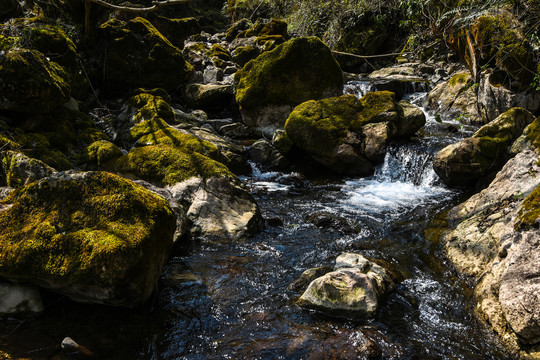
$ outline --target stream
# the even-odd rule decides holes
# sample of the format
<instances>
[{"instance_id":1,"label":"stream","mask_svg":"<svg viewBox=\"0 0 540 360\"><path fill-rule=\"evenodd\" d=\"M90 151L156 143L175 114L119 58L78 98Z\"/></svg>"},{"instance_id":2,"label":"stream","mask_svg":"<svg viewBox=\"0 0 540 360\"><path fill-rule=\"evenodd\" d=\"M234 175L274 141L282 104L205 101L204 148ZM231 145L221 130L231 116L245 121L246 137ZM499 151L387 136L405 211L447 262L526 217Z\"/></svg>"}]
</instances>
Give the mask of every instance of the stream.
<instances>
[{"instance_id":1,"label":"stream","mask_svg":"<svg viewBox=\"0 0 540 360\"><path fill-rule=\"evenodd\" d=\"M406 143L391 144L384 162L370 178L339 178L319 177L304 179L297 174L263 173L254 166L253 176L244 179L260 206L264 217L273 220L261 234L242 242L221 242L199 241L165 266L157 295L142 310L117 309L77 304L51 294L46 297L48 309L46 315L33 319L3 319L2 340L15 353L37 359L53 358L63 337L70 336L89 349L89 354L72 358L128 359L380 359L512 359L489 329L475 319L472 292L466 281L457 275L441 254L441 245L427 228L438 214L462 201L465 195L442 185L432 170L431 161L438 150L473 131L455 123L438 123L430 116L422 137ZM300 308L294 304L298 295L288 287L304 270L319 266L333 266L336 256L348 251L383 261L391 267L399 280L396 290L386 300L375 318L362 321L333 317ZM322 214L346 221L354 231L341 228L320 228L308 221L313 214ZM420 106L426 93L414 93L407 98Z\"/></svg>"}]
</instances>

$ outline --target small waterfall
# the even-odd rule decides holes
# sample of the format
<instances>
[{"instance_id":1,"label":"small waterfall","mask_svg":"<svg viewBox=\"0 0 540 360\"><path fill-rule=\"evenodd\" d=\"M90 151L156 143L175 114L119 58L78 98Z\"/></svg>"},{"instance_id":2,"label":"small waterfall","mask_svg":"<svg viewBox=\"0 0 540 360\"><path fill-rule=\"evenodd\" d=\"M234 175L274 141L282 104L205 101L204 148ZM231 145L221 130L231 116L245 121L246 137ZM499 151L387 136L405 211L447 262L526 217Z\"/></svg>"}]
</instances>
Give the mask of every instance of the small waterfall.
<instances>
[{"instance_id":1,"label":"small waterfall","mask_svg":"<svg viewBox=\"0 0 540 360\"><path fill-rule=\"evenodd\" d=\"M439 147L434 146L429 140L424 142L415 144L410 144L392 145L388 148L383 165L375 171L374 179L381 182L398 182L409 183L418 186L440 186L440 180L433 170L432 161Z\"/></svg>"},{"instance_id":2,"label":"small waterfall","mask_svg":"<svg viewBox=\"0 0 540 360\"><path fill-rule=\"evenodd\" d=\"M356 81L350 81L345 84L343 93L346 94L352 94L359 98L361 98L367 94L368 92L377 91L375 90L373 82L367 81L360 81L354 80Z\"/></svg>"}]
</instances>

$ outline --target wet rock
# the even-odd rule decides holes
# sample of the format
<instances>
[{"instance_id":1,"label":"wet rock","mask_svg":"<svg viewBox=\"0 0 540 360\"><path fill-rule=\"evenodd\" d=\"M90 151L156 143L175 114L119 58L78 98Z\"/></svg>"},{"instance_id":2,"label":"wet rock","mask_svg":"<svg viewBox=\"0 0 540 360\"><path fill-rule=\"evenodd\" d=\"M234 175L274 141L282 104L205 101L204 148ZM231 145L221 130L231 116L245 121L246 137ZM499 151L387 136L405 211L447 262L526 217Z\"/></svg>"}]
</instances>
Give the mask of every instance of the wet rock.
<instances>
[{"instance_id":1,"label":"wet rock","mask_svg":"<svg viewBox=\"0 0 540 360\"><path fill-rule=\"evenodd\" d=\"M368 318L374 316L384 296L393 289L395 285L385 269L357 254L342 254L336 261L338 268L312 281L297 302L299 306L318 310L335 315L346 316L356 318Z\"/></svg>"},{"instance_id":2,"label":"wet rock","mask_svg":"<svg viewBox=\"0 0 540 360\"><path fill-rule=\"evenodd\" d=\"M77 301L131 307L144 303L153 291L164 263L169 256L176 224L175 216L166 201L143 188L117 176L106 172L89 172L85 173L60 173L15 190L2 204L11 205L0 212L0 249L3 255L0 261L0 276L8 280L29 282L65 295Z\"/></svg>"},{"instance_id":3,"label":"wet rock","mask_svg":"<svg viewBox=\"0 0 540 360\"><path fill-rule=\"evenodd\" d=\"M244 68L237 73L238 81L236 96L244 121L247 125L270 135L278 128L282 128L287 117L293 107L307 100L334 96L342 92L343 82L343 74L328 48L316 37L293 39L277 47L274 51L266 52L247 64Z\"/></svg>"},{"instance_id":4,"label":"wet rock","mask_svg":"<svg viewBox=\"0 0 540 360\"><path fill-rule=\"evenodd\" d=\"M262 167L268 168L285 169L290 165L289 161L276 149L266 140L262 139L257 141L249 148L248 152L250 160L258 164L264 165Z\"/></svg>"},{"instance_id":5,"label":"wet rock","mask_svg":"<svg viewBox=\"0 0 540 360\"><path fill-rule=\"evenodd\" d=\"M515 351L524 350L531 344L538 344L540 340L540 328L535 314L538 314L538 267L540 254L538 241L540 233L536 223L539 211L540 168L538 164L539 150L531 144L538 144L538 119L526 129L527 145L513 158L509 160L487 188L451 210L447 215L452 228L441 237L446 254L459 271L471 277L478 282L474 290L478 312L493 328L505 343Z\"/></svg>"},{"instance_id":6,"label":"wet rock","mask_svg":"<svg viewBox=\"0 0 540 360\"><path fill-rule=\"evenodd\" d=\"M219 150L221 154L219 160L225 164L230 170L236 174L245 174L250 172L250 167L247 161L247 155L243 146L239 145L227 138L207 130L199 128L192 128L187 132L196 136L200 139L215 145Z\"/></svg>"},{"instance_id":7,"label":"wet rock","mask_svg":"<svg viewBox=\"0 0 540 360\"><path fill-rule=\"evenodd\" d=\"M306 358L308 360L343 359L359 359L372 360L383 359L382 350L379 345L368 337L358 332L354 333L342 332L336 335L330 336L325 340L318 343L310 349L310 351Z\"/></svg>"},{"instance_id":8,"label":"wet rock","mask_svg":"<svg viewBox=\"0 0 540 360\"><path fill-rule=\"evenodd\" d=\"M37 313L42 312L44 308L38 288L32 285L7 283L1 282L0 285L0 315L27 313Z\"/></svg>"},{"instance_id":9,"label":"wet rock","mask_svg":"<svg viewBox=\"0 0 540 360\"><path fill-rule=\"evenodd\" d=\"M195 177L167 188L176 200L185 207L188 219L191 223L190 232L192 236L217 237L217 238L236 239L252 235L261 230L264 224L259 208L250 193L236 182L224 177L214 177L206 179Z\"/></svg>"},{"instance_id":10,"label":"wet rock","mask_svg":"<svg viewBox=\"0 0 540 360\"><path fill-rule=\"evenodd\" d=\"M405 102L395 102L393 93L385 91L368 93L361 100L352 95L343 95L339 97L309 101L297 106L287 119L285 126L286 133L295 146L303 151L320 164L327 167L333 171L341 174L366 176L372 174L375 165L382 161L389 141L394 138L411 136L425 123L425 118L419 109Z\"/></svg>"},{"instance_id":11,"label":"wet rock","mask_svg":"<svg viewBox=\"0 0 540 360\"><path fill-rule=\"evenodd\" d=\"M439 84L429 92L426 104L426 109L437 114L444 120L452 120L459 119L464 122L471 123L480 123L484 122L482 115L479 111L477 97L475 91L474 81L467 72L463 72L454 75L449 80Z\"/></svg>"},{"instance_id":12,"label":"wet rock","mask_svg":"<svg viewBox=\"0 0 540 360\"><path fill-rule=\"evenodd\" d=\"M71 90L68 80L68 76L61 66L48 60L43 54L35 50L11 49L0 58L0 77L2 81L0 85L0 110L28 113L47 113L68 101Z\"/></svg>"},{"instance_id":13,"label":"wet rock","mask_svg":"<svg viewBox=\"0 0 540 360\"><path fill-rule=\"evenodd\" d=\"M540 108L540 96L537 92L530 89L521 91L516 91L505 86L505 79L503 74L495 72L482 77L478 89L478 106L484 119L489 121L497 117L508 109L514 107L521 107L535 114Z\"/></svg>"},{"instance_id":14,"label":"wet rock","mask_svg":"<svg viewBox=\"0 0 540 360\"><path fill-rule=\"evenodd\" d=\"M223 126L218 129L219 133L230 138L235 139L249 138L253 136L253 134L250 128L239 122L237 122L232 124Z\"/></svg>"},{"instance_id":15,"label":"wet rock","mask_svg":"<svg viewBox=\"0 0 540 360\"><path fill-rule=\"evenodd\" d=\"M354 233L358 231L351 225L347 219L338 216L334 214L328 213L315 213L309 217L309 222L320 228L326 229L330 230L330 229L338 231L345 234Z\"/></svg>"},{"instance_id":16,"label":"wet rock","mask_svg":"<svg viewBox=\"0 0 540 360\"><path fill-rule=\"evenodd\" d=\"M320 277L332 271L332 268L328 266L322 266L320 267L312 268L304 271L299 278L289 285L288 290L290 290L299 293L303 293L307 288L311 282Z\"/></svg>"},{"instance_id":17,"label":"wet rock","mask_svg":"<svg viewBox=\"0 0 540 360\"><path fill-rule=\"evenodd\" d=\"M277 217L268 217L264 219L266 227L267 226L278 227L282 227L284 224L283 220L279 217L275 216Z\"/></svg>"},{"instance_id":18,"label":"wet rock","mask_svg":"<svg viewBox=\"0 0 540 360\"><path fill-rule=\"evenodd\" d=\"M100 34L105 40L104 52L105 63L104 73L108 88L112 91L119 92L129 88L135 88L140 87L173 89L185 83L193 73L193 68L184 58L181 51L170 43L151 23L140 17L127 22L113 19L100 26Z\"/></svg>"},{"instance_id":19,"label":"wet rock","mask_svg":"<svg viewBox=\"0 0 540 360\"><path fill-rule=\"evenodd\" d=\"M12 151L8 151L0 153L0 179L0 184L4 183L6 185L14 188L23 186L56 173L56 170L55 170L41 161L36 159L30 158L20 152Z\"/></svg>"},{"instance_id":20,"label":"wet rock","mask_svg":"<svg viewBox=\"0 0 540 360\"><path fill-rule=\"evenodd\" d=\"M229 108L233 100L233 93L234 91L233 86L229 85L211 84L189 84L186 88L185 95L187 103L194 108L203 108L207 107L218 108Z\"/></svg>"},{"instance_id":21,"label":"wet rock","mask_svg":"<svg viewBox=\"0 0 540 360\"><path fill-rule=\"evenodd\" d=\"M510 145L521 135L526 126L534 120L534 116L524 109L520 108L514 108L509 110L490 123L482 127L471 137L446 147L440 151L434 159L433 166L436 173L447 185L466 185L473 184L491 172L499 170L507 159Z\"/></svg>"},{"instance_id":22,"label":"wet rock","mask_svg":"<svg viewBox=\"0 0 540 360\"><path fill-rule=\"evenodd\" d=\"M224 76L224 72L222 69L212 66L205 68L204 72L203 73L203 79L205 84L214 84L223 81Z\"/></svg>"}]
</instances>

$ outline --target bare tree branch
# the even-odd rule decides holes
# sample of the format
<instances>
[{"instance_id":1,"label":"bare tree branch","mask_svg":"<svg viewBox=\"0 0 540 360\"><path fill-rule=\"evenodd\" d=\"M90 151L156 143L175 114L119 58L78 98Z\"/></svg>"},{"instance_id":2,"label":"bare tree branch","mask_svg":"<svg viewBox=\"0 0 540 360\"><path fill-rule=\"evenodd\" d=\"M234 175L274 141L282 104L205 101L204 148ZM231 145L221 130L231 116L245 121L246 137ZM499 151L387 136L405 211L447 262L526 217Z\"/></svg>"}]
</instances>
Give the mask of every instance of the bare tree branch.
<instances>
[{"instance_id":1,"label":"bare tree branch","mask_svg":"<svg viewBox=\"0 0 540 360\"><path fill-rule=\"evenodd\" d=\"M103 0L86 0L114 10L136 13L150 12L155 11L161 7L171 5L183 4L191 2L191 0L172 0L158 1L154 1L152 6L148 7L141 7L141 8L129 6L124 6L114 5L107 2Z\"/></svg>"}]
</instances>

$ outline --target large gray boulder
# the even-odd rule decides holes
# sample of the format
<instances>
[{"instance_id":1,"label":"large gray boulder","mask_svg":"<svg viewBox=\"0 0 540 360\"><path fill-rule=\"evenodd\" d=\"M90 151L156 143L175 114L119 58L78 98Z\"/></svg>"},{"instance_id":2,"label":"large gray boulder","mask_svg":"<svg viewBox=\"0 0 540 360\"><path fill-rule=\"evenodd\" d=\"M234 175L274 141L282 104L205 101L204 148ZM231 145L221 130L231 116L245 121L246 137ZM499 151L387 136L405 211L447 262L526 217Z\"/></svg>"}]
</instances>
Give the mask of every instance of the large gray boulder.
<instances>
[{"instance_id":1,"label":"large gray boulder","mask_svg":"<svg viewBox=\"0 0 540 360\"><path fill-rule=\"evenodd\" d=\"M524 355L537 353L540 348L540 323L537 318L540 313L539 286L540 256L538 220L540 212L540 167L538 163L539 151L530 143L537 143L537 120L528 129L528 139L520 139L527 144L514 158L510 159L487 188L451 210L448 215L450 230L443 235L442 240L446 254L460 272L470 276L476 284L474 290L479 315L488 322L508 346Z\"/></svg>"},{"instance_id":2,"label":"large gray boulder","mask_svg":"<svg viewBox=\"0 0 540 360\"><path fill-rule=\"evenodd\" d=\"M236 239L245 237L255 234L263 228L264 222L257 204L251 195L243 186L227 177L213 177L205 179L198 177L194 177L166 188L175 200L183 206L190 224L189 232L191 236L200 237L214 237L230 239Z\"/></svg>"}]
</instances>

